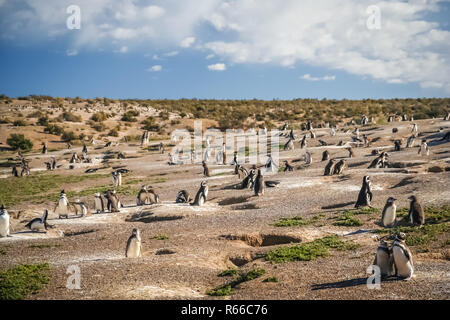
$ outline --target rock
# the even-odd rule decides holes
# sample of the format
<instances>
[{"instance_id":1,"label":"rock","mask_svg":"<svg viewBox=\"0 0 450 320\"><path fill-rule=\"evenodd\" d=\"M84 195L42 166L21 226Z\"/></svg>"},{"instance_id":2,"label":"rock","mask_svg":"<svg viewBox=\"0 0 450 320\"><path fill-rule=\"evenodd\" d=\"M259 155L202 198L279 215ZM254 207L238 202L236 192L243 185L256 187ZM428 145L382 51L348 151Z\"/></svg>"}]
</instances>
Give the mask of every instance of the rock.
<instances>
[{"instance_id":1,"label":"rock","mask_svg":"<svg viewBox=\"0 0 450 320\"><path fill-rule=\"evenodd\" d=\"M438 166L435 166L428 168L428 172L436 173L440 173L445 171L444 169Z\"/></svg>"}]
</instances>

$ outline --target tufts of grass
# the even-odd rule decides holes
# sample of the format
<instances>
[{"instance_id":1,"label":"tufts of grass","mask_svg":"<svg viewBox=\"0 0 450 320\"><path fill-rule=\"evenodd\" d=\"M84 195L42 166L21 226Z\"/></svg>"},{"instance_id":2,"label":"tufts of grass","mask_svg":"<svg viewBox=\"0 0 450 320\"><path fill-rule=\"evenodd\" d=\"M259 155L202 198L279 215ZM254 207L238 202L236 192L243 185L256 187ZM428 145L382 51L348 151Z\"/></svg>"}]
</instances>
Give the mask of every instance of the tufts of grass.
<instances>
[{"instance_id":1,"label":"tufts of grass","mask_svg":"<svg viewBox=\"0 0 450 320\"><path fill-rule=\"evenodd\" d=\"M289 247L281 247L268 252L265 259L272 262L281 263L295 261L309 261L318 257L329 256L329 249L334 249L342 251L355 249L359 246L355 243L342 241L338 236L334 235L333 236L329 236L309 242Z\"/></svg>"},{"instance_id":2,"label":"tufts of grass","mask_svg":"<svg viewBox=\"0 0 450 320\"><path fill-rule=\"evenodd\" d=\"M350 211L346 211L340 215L337 219L337 221L333 223L333 225L338 226L361 226L363 223L353 215L356 214Z\"/></svg>"},{"instance_id":3,"label":"tufts of grass","mask_svg":"<svg viewBox=\"0 0 450 320\"><path fill-rule=\"evenodd\" d=\"M266 278L263 282L269 282L278 283L279 281L280 280L276 277L268 277L270 278Z\"/></svg>"},{"instance_id":4,"label":"tufts of grass","mask_svg":"<svg viewBox=\"0 0 450 320\"><path fill-rule=\"evenodd\" d=\"M33 245L29 245L28 248L39 249L50 248L54 247L58 247L61 245L57 244L31 244Z\"/></svg>"},{"instance_id":5,"label":"tufts of grass","mask_svg":"<svg viewBox=\"0 0 450 320\"><path fill-rule=\"evenodd\" d=\"M27 265L21 265L5 270L0 271L0 300L19 300L26 299L31 294L37 294L50 280L50 268L48 263L43 264Z\"/></svg>"},{"instance_id":6,"label":"tufts of grass","mask_svg":"<svg viewBox=\"0 0 450 320\"><path fill-rule=\"evenodd\" d=\"M233 289L238 285L244 282L250 281L260 277L261 276L267 272L263 269L254 269L246 273L241 273L237 279L229 283L225 284L213 289L208 291L206 294L212 296L225 296L230 295L233 293ZM229 270L227 270L218 275L220 276L224 276L220 274L222 274L225 272L229 272ZM233 275L238 273L237 272L233 274Z\"/></svg>"},{"instance_id":7,"label":"tufts of grass","mask_svg":"<svg viewBox=\"0 0 450 320\"><path fill-rule=\"evenodd\" d=\"M306 220L303 217L299 216L295 216L297 217L289 218L283 218L279 219L275 224L272 224L277 227L286 227L303 226L312 224L316 222L320 219L320 216L314 216L313 218Z\"/></svg>"},{"instance_id":8,"label":"tufts of grass","mask_svg":"<svg viewBox=\"0 0 450 320\"><path fill-rule=\"evenodd\" d=\"M350 212L354 214L354 215L369 214L377 213L380 211L376 208L367 207L365 208L358 209L351 211L344 211L346 212Z\"/></svg>"},{"instance_id":9,"label":"tufts of grass","mask_svg":"<svg viewBox=\"0 0 450 320\"><path fill-rule=\"evenodd\" d=\"M0 255L7 255L7 251L1 248L0 249Z\"/></svg>"},{"instance_id":10,"label":"tufts of grass","mask_svg":"<svg viewBox=\"0 0 450 320\"><path fill-rule=\"evenodd\" d=\"M152 238L152 239L159 240L167 240L170 238L167 236L162 234L160 235L156 235L153 237Z\"/></svg>"}]
</instances>

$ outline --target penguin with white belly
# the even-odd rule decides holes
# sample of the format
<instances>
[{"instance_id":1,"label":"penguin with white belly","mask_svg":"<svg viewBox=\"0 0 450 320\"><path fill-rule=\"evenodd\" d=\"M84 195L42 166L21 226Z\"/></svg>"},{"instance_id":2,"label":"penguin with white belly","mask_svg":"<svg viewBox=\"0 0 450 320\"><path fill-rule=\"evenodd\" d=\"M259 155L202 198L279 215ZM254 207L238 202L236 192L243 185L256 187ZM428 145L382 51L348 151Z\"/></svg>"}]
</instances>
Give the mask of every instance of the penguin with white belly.
<instances>
[{"instance_id":1,"label":"penguin with white belly","mask_svg":"<svg viewBox=\"0 0 450 320\"><path fill-rule=\"evenodd\" d=\"M48 227L47 220L48 215L48 211L47 208L44 212L43 216L41 218L37 218L33 219L24 226L32 231L38 231L45 230L45 233Z\"/></svg>"},{"instance_id":2,"label":"penguin with white belly","mask_svg":"<svg viewBox=\"0 0 450 320\"><path fill-rule=\"evenodd\" d=\"M8 237L10 233L10 217L7 211L4 206L3 204L0 209L0 237Z\"/></svg>"},{"instance_id":3,"label":"penguin with white belly","mask_svg":"<svg viewBox=\"0 0 450 320\"><path fill-rule=\"evenodd\" d=\"M374 265L378 266L380 269L380 273L382 277L388 277L395 274L394 267L394 262L392 252L388 245L387 241L382 239L379 244L373 264Z\"/></svg>"},{"instance_id":4,"label":"penguin with white belly","mask_svg":"<svg viewBox=\"0 0 450 320\"><path fill-rule=\"evenodd\" d=\"M132 232L132 234L127 241L126 252L125 254L127 258L137 258L141 256L141 240L140 233L138 229L134 228Z\"/></svg>"},{"instance_id":5,"label":"penguin with white belly","mask_svg":"<svg viewBox=\"0 0 450 320\"><path fill-rule=\"evenodd\" d=\"M392 197L389 197L383 209L382 214L382 225L385 227L394 227L396 220L396 208L397 208L395 203L396 199Z\"/></svg>"},{"instance_id":6,"label":"penguin with white belly","mask_svg":"<svg viewBox=\"0 0 450 320\"><path fill-rule=\"evenodd\" d=\"M410 250L407 246L405 242L406 237L405 233L401 233L398 235L396 235L394 242L392 246L392 252L394 260L396 271L396 275L401 278L405 280L409 280L413 277L414 271L414 267L412 254Z\"/></svg>"}]
</instances>

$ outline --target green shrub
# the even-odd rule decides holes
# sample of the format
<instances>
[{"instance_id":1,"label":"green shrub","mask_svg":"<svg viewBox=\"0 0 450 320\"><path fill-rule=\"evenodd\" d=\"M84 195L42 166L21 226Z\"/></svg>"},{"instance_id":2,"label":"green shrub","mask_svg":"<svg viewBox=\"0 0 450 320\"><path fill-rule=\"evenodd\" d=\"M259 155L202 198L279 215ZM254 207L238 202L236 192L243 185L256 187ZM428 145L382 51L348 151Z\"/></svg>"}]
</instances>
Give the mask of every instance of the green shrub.
<instances>
[{"instance_id":1,"label":"green shrub","mask_svg":"<svg viewBox=\"0 0 450 320\"><path fill-rule=\"evenodd\" d=\"M48 125L44 128L44 132L55 135L60 135L64 132L63 128L57 125L53 124L46 124Z\"/></svg>"},{"instance_id":2,"label":"green shrub","mask_svg":"<svg viewBox=\"0 0 450 320\"><path fill-rule=\"evenodd\" d=\"M61 136L61 139L66 142L70 142L77 139L77 138L74 132L72 131L64 131Z\"/></svg>"},{"instance_id":3,"label":"green shrub","mask_svg":"<svg viewBox=\"0 0 450 320\"><path fill-rule=\"evenodd\" d=\"M19 120L15 120L13 123L14 126L26 126L28 125L26 121L22 119L17 119Z\"/></svg>"},{"instance_id":4,"label":"green shrub","mask_svg":"<svg viewBox=\"0 0 450 320\"><path fill-rule=\"evenodd\" d=\"M108 116L105 112L101 111L100 111L91 116L91 120L97 122L102 122L108 119Z\"/></svg>"},{"instance_id":5,"label":"green shrub","mask_svg":"<svg viewBox=\"0 0 450 320\"><path fill-rule=\"evenodd\" d=\"M62 116L65 121L74 122L81 122L82 120L81 116L76 115L70 112L63 112Z\"/></svg>"},{"instance_id":6,"label":"green shrub","mask_svg":"<svg viewBox=\"0 0 450 320\"><path fill-rule=\"evenodd\" d=\"M9 138L7 140L7 144L14 150L18 150L18 149L22 150L26 152L31 150L33 146L33 143L29 140L25 138L23 134L11 134Z\"/></svg>"}]
</instances>

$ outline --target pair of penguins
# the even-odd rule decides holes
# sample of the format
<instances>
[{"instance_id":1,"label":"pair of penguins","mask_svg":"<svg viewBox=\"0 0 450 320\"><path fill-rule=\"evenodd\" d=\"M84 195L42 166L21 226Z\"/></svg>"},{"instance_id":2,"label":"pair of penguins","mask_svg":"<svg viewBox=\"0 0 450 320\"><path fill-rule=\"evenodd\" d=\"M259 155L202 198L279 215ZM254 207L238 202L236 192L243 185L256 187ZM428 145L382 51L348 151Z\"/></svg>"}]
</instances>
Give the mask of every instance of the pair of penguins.
<instances>
[{"instance_id":1,"label":"pair of penguins","mask_svg":"<svg viewBox=\"0 0 450 320\"><path fill-rule=\"evenodd\" d=\"M190 205L195 206L202 206L207 200L208 193L209 191L209 187L207 181L202 181L199 190L198 190L193 202L191 202L192 200L189 192L185 190L182 190L178 192L176 199L176 203L190 203Z\"/></svg>"},{"instance_id":2,"label":"pair of penguins","mask_svg":"<svg viewBox=\"0 0 450 320\"><path fill-rule=\"evenodd\" d=\"M338 160L334 159L331 159L325 167L324 174L324 176L339 175L341 175L346 167L346 161L343 159L339 160L341 161L335 162Z\"/></svg>"},{"instance_id":3,"label":"pair of penguins","mask_svg":"<svg viewBox=\"0 0 450 320\"><path fill-rule=\"evenodd\" d=\"M155 192L152 186L147 186L143 185L138 193L137 200L137 205L140 206L150 204L155 204L160 202L159 197Z\"/></svg>"},{"instance_id":4,"label":"pair of penguins","mask_svg":"<svg viewBox=\"0 0 450 320\"><path fill-rule=\"evenodd\" d=\"M24 226L32 231L40 231L44 230L45 231L50 227L47 222L48 214L48 210L46 209L42 217L33 219ZM3 204L0 209L0 237L6 237L10 236L10 217Z\"/></svg>"},{"instance_id":5,"label":"pair of penguins","mask_svg":"<svg viewBox=\"0 0 450 320\"><path fill-rule=\"evenodd\" d=\"M106 198L107 203L106 207L108 211L113 212L119 212L119 208L123 207L123 206L120 200L115 191L116 190L107 190L103 195L99 192L94 195L95 199L94 200L95 211L96 213L100 213L105 212L104 198L105 200Z\"/></svg>"},{"instance_id":6,"label":"pair of penguins","mask_svg":"<svg viewBox=\"0 0 450 320\"><path fill-rule=\"evenodd\" d=\"M377 249L373 265L380 267L380 274L382 278L393 276L399 277L405 280L409 280L413 277L414 271L414 266L412 253L405 243L406 237L405 233L401 233L396 235L391 246L389 244L385 239L381 239Z\"/></svg>"},{"instance_id":7,"label":"pair of penguins","mask_svg":"<svg viewBox=\"0 0 450 320\"><path fill-rule=\"evenodd\" d=\"M425 216L423 208L416 196L413 195L408 198L410 201L410 207L408 215L409 221L412 225L423 225L425 222ZM373 196L371 189L371 182L369 176L364 176L362 186L358 195L358 198L354 208L357 208L367 206L371 207L371 203ZM392 197L389 197L383 209L382 214L382 222L383 226L387 227L391 227L395 225L396 219L396 205L395 203L396 199Z\"/></svg>"},{"instance_id":8,"label":"pair of penguins","mask_svg":"<svg viewBox=\"0 0 450 320\"><path fill-rule=\"evenodd\" d=\"M64 189L60 192L60 196L58 201L54 209L54 213L58 214L59 218L68 218L69 214L70 203L69 202L67 198L67 196ZM71 205L75 208L75 215L79 217L82 217L86 215L88 210L86 204L77 200L76 202Z\"/></svg>"}]
</instances>

